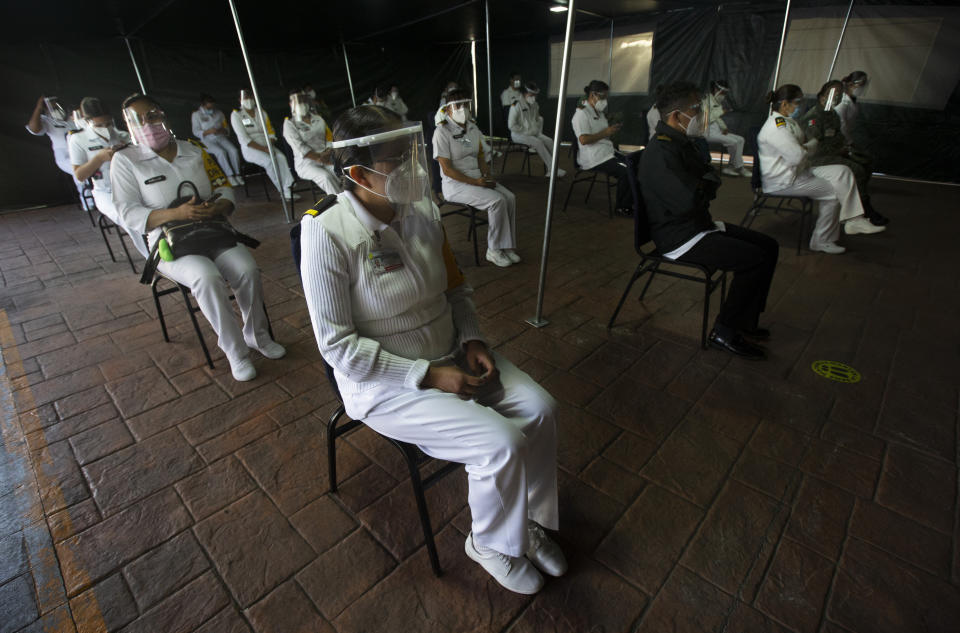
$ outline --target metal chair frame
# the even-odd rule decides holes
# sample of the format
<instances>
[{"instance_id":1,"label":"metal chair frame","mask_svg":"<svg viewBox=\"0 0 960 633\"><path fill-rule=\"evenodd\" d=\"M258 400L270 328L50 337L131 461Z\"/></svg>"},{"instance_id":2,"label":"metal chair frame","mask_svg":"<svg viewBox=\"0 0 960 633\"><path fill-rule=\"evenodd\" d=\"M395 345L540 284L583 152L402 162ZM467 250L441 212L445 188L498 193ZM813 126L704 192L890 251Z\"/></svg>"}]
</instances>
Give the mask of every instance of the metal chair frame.
<instances>
[{"instance_id":1,"label":"metal chair frame","mask_svg":"<svg viewBox=\"0 0 960 633\"><path fill-rule=\"evenodd\" d=\"M452 215L456 215L468 218L469 220L467 239L472 240L475 263L478 267L482 264L479 258L478 235L478 228L488 224L487 220L477 216L481 211L472 206L443 200L438 206L442 208L445 205L453 205L455 208L445 211L441 211L441 218L445 218Z\"/></svg>"}]
</instances>

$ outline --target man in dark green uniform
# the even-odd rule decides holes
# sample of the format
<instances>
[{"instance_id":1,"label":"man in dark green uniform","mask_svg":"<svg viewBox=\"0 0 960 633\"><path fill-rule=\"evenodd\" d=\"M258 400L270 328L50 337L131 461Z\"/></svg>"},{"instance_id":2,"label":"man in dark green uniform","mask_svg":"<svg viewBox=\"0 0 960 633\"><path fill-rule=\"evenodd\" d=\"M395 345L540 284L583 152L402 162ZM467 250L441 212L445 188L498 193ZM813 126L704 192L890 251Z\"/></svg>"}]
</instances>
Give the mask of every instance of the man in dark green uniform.
<instances>
[{"instance_id":1,"label":"man in dark green uniform","mask_svg":"<svg viewBox=\"0 0 960 633\"><path fill-rule=\"evenodd\" d=\"M759 314L763 311L778 258L778 242L764 234L735 225L714 221L709 212L710 201L715 197L721 180L712 167L701 159L686 130L698 128L701 107L699 91L693 84L680 82L666 86L658 93L657 104L661 117L654 136L641 156L639 179L652 238L659 252L666 258L733 272L734 278L708 339L711 346L757 361L766 357L765 349L743 337L759 340L768 338L771 332L758 326Z\"/></svg>"},{"instance_id":2,"label":"man in dark green uniform","mask_svg":"<svg viewBox=\"0 0 960 633\"><path fill-rule=\"evenodd\" d=\"M802 117L801 124L807 140L816 139L818 143L810 158L811 166L836 164L848 166L853 173L856 180L859 195L867 217L873 225L882 226L888 223L889 219L882 215L873 208L867 188L872 171L869 156L856 150L842 132L840 116L832 109L841 101L843 89L842 82L834 80L823 85L818 95L819 102Z\"/></svg>"}]
</instances>

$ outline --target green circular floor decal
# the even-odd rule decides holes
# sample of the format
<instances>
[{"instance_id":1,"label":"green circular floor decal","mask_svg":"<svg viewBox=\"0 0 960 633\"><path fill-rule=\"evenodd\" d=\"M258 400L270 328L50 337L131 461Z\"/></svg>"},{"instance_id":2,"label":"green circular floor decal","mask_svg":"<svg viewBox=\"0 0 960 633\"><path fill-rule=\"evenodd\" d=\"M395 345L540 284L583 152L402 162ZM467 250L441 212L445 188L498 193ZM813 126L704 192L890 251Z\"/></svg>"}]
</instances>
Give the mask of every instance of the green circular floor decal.
<instances>
[{"instance_id":1,"label":"green circular floor decal","mask_svg":"<svg viewBox=\"0 0 960 633\"><path fill-rule=\"evenodd\" d=\"M835 381L845 383L858 383L861 379L861 374L854 368L840 362L823 360L819 360L812 363L812 370L817 374L825 378Z\"/></svg>"}]
</instances>

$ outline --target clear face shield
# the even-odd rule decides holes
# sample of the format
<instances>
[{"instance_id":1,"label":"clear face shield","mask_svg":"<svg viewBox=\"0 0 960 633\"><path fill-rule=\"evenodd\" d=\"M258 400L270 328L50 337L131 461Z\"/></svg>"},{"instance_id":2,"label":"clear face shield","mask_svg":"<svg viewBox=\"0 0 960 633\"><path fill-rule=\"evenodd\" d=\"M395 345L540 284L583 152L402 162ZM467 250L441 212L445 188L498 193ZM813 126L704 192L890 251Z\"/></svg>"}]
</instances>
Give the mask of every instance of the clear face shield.
<instances>
[{"instance_id":1,"label":"clear face shield","mask_svg":"<svg viewBox=\"0 0 960 633\"><path fill-rule=\"evenodd\" d=\"M465 126L470 117L472 100L468 99L461 99L454 101L448 102L444 107L449 117L458 125Z\"/></svg>"},{"instance_id":2,"label":"clear face shield","mask_svg":"<svg viewBox=\"0 0 960 633\"><path fill-rule=\"evenodd\" d=\"M842 98L840 92L836 86L830 88L826 97L824 104L824 111L828 112L834 109L840 103Z\"/></svg>"},{"instance_id":3,"label":"clear face shield","mask_svg":"<svg viewBox=\"0 0 960 633\"><path fill-rule=\"evenodd\" d=\"M415 203L429 196L429 173L422 126L417 122L351 139L334 141L331 145L335 152L342 148L357 147L359 156L354 163L344 164L340 167L344 176L362 188L395 204L406 204ZM350 176L350 171L356 165L364 170L370 186L362 185Z\"/></svg>"},{"instance_id":4,"label":"clear face shield","mask_svg":"<svg viewBox=\"0 0 960 633\"><path fill-rule=\"evenodd\" d=\"M528 86L525 90L524 98L528 104L535 104L540 91L531 89Z\"/></svg>"},{"instance_id":5,"label":"clear face shield","mask_svg":"<svg viewBox=\"0 0 960 633\"><path fill-rule=\"evenodd\" d=\"M297 121L302 121L310 115L313 103L313 99L304 93L296 93L290 96L290 108L293 119Z\"/></svg>"},{"instance_id":6,"label":"clear face shield","mask_svg":"<svg viewBox=\"0 0 960 633\"><path fill-rule=\"evenodd\" d=\"M248 110L254 110L255 106L255 101L254 96L252 91L244 89L240 91L240 104L243 109Z\"/></svg>"},{"instance_id":7,"label":"clear face shield","mask_svg":"<svg viewBox=\"0 0 960 633\"><path fill-rule=\"evenodd\" d=\"M680 125L687 136L696 136L701 135L704 128L702 105L698 100L696 102L689 104L684 109L679 109L667 114L664 118L665 121L675 111L678 116Z\"/></svg>"},{"instance_id":8,"label":"clear face shield","mask_svg":"<svg viewBox=\"0 0 960 633\"><path fill-rule=\"evenodd\" d=\"M58 97L53 96L44 98L44 108L47 115L52 118L59 121L66 121L66 114L65 110L59 101Z\"/></svg>"},{"instance_id":9,"label":"clear face shield","mask_svg":"<svg viewBox=\"0 0 960 633\"><path fill-rule=\"evenodd\" d=\"M155 151L159 151L167 147L173 138L173 133L166 124L165 112L147 100L140 100L133 103L123 111L124 120L135 144L148 147Z\"/></svg>"},{"instance_id":10,"label":"clear face shield","mask_svg":"<svg viewBox=\"0 0 960 633\"><path fill-rule=\"evenodd\" d=\"M81 130L86 128L86 122L83 117L80 109L76 109L71 113L71 118L74 124L77 128Z\"/></svg>"}]
</instances>

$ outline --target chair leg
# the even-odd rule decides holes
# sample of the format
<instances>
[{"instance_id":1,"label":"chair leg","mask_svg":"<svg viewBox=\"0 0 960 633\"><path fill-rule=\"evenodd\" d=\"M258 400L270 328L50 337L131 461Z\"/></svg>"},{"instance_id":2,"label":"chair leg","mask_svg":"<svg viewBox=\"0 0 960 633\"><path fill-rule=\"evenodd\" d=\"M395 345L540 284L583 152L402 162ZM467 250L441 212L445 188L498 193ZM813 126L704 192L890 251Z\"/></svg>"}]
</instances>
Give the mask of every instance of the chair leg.
<instances>
[{"instance_id":1,"label":"chair leg","mask_svg":"<svg viewBox=\"0 0 960 633\"><path fill-rule=\"evenodd\" d=\"M425 541L433 573L438 577L442 576L443 571L440 565L428 510L426 503L421 477L416 461L416 457L411 446L400 446L407 463Z\"/></svg>"},{"instance_id":2,"label":"chair leg","mask_svg":"<svg viewBox=\"0 0 960 633\"><path fill-rule=\"evenodd\" d=\"M328 471L330 488L331 492L337 492L338 485L336 471L336 448L335 443L337 438L336 427L340 417L345 413L345 407L341 404L334 412L329 419L327 423L327 445Z\"/></svg>"},{"instance_id":3,"label":"chair leg","mask_svg":"<svg viewBox=\"0 0 960 633\"><path fill-rule=\"evenodd\" d=\"M638 300L642 302L645 295L648 290L659 267L659 263L654 263L650 269L650 275Z\"/></svg>"},{"instance_id":4,"label":"chair leg","mask_svg":"<svg viewBox=\"0 0 960 633\"><path fill-rule=\"evenodd\" d=\"M613 206L611 194L611 188L610 175L605 173L606 177L606 185L608 205L608 214L609 218L613 219Z\"/></svg>"},{"instance_id":5,"label":"chair leg","mask_svg":"<svg viewBox=\"0 0 960 633\"><path fill-rule=\"evenodd\" d=\"M198 338L208 365L212 370L215 367L206 344L198 323L188 290L183 285L177 284L181 292L196 334Z\"/></svg>"},{"instance_id":6,"label":"chair leg","mask_svg":"<svg viewBox=\"0 0 960 633\"><path fill-rule=\"evenodd\" d=\"M273 340L274 336L270 319L267 310L265 302L264 301L263 306L264 314L266 318L268 330L268 334L270 335L271 340Z\"/></svg>"},{"instance_id":7,"label":"chair leg","mask_svg":"<svg viewBox=\"0 0 960 633\"><path fill-rule=\"evenodd\" d=\"M133 260L130 255L129 251L125 242L125 238L127 237L126 232L122 230L118 226L117 231L120 240L121 246L127 259L133 273L134 275L138 274Z\"/></svg>"},{"instance_id":8,"label":"chair leg","mask_svg":"<svg viewBox=\"0 0 960 633\"><path fill-rule=\"evenodd\" d=\"M105 216L101 215L98 221L100 231L105 244L108 250L112 262L116 262L116 259L109 241L107 234L109 227L106 226L105 222L107 221Z\"/></svg>"},{"instance_id":9,"label":"chair leg","mask_svg":"<svg viewBox=\"0 0 960 633\"><path fill-rule=\"evenodd\" d=\"M472 231L472 238L475 263L476 267L481 265L479 257L478 239L477 218L476 219L477 209L471 209L470 226L470 231Z\"/></svg>"},{"instance_id":10,"label":"chair leg","mask_svg":"<svg viewBox=\"0 0 960 633\"><path fill-rule=\"evenodd\" d=\"M608 329L612 329L616 319L633 285L642 274L644 271L645 265L645 261L641 261L638 265L626 287L624 292L615 310L608 323Z\"/></svg>"},{"instance_id":11,"label":"chair leg","mask_svg":"<svg viewBox=\"0 0 960 633\"><path fill-rule=\"evenodd\" d=\"M751 206L747 211L740 225L745 228L749 228L756 217L762 204L762 198L756 198Z\"/></svg>"},{"instance_id":12,"label":"chair leg","mask_svg":"<svg viewBox=\"0 0 960 633\"><path fill-rule=\"evenodd\" d=\"M170 342L160 301L156 286L159 278L155 277L151 283L151 288L157 313L158 319L160 322L162 332L165 342Z\"/></svg>"},{"instance_id":13,"label":"chair leg","mask_svg":"<svg viewBox=\"0 0 960 633\"><path fill-rule=\"evenodd\" d=\"M574 187L577 183L577 175L575 174L570 184L562 209L563 212L566 212L568 204L573 192Z\"/></svg>"},{"instance_id":14,"label":"chair leg","mask_svg":"<svg viewBox=\"0 0 960 633\"><path fill-rule=\"evenodd\" d=\"M592 177L589 182L590 182L586 195L584 199L584 205L588 204L589 198L597 178L597 172L594 172Z\"/></svg>"},{"instance_id":15,"label":"chair leg","mask_svg":"<svg viewBox=\"0 0 960 633\"><path fill-rule=\"evenodd\" d=\"M265 170L261 173L261 181L263 186L266 199L270 201L269 191L267 182L269 178ZM278 180L280 180L280 177L278 173ZM281 194L282 197L282 191Z\"/></svg>"},{"instance_id":16,"label":"chair leg","mask_svg":"<svg viewBox=\"0 0 960 633\"><path fill-rule=\"evenodd\" d=\"M721 302L724 302L726 300L727 288L727 272L724 270L721 279Z\"/></svg>"},{"instance_id":17,"label":"chair leg","mask_svg":"<svg viewBox=\"0 0 960 633\"><path fill-rule=\"evenodd\" d=\"M711 286L709 278L705 284L704 297L704 307L702 320L701 337L701 345L702 349L707 349L707 328L709 316L709 309L711 290Z\"/></svg>"},{"instance_id":18,"label":"chair leg","mask_svg":"<svg viewBox=\"0 0 960 633\"><path fill-rule=\"evenodd\" d=\"M500 175L503 175L505 171L505 167L509 156L509 145L503 150L503 154L501 164L501 168Z\"/></svg>"}]
</instances>

